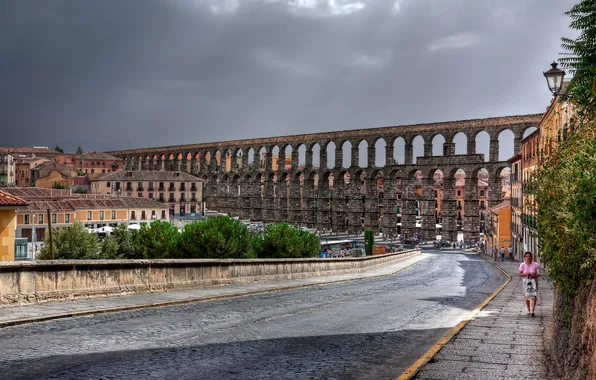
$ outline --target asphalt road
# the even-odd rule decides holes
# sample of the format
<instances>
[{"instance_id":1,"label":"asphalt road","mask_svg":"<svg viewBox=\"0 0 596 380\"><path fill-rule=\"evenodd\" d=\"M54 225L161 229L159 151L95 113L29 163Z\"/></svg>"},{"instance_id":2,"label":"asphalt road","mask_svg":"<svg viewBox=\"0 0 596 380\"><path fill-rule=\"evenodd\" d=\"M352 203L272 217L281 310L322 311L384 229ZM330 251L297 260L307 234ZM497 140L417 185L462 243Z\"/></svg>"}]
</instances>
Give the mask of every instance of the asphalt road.
<instances>
[{"instance_id":1,"label":"asphalt road","mask_svg":"<svg viewBox=\"0 0 596 380\"><path fill-rule=\"evenodd\" d=\"M297 379L394 379L422 355L443 335L504 282L502 275L480 257L450 252L433 254L427 259L391 276L168 307L65 319L0 329L0 379Z\"/></svg>"}]
</instances>

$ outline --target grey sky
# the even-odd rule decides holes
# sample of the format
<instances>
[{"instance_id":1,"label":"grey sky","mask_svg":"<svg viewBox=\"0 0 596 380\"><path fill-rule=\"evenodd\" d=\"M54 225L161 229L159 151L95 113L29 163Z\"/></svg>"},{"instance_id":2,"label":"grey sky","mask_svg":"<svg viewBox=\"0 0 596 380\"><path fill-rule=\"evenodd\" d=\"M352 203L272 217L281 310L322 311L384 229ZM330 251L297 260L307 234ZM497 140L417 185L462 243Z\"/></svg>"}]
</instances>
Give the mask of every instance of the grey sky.
<instances>
[{"instance_id":1,"label":"grey sky","mask_svg":"<svg viewBox=\"0 0 596 380\"><path fill-rule=\"evenodd\" d=\"M0 123L3 132L1 145L27 146L59 144L71 152L81 143L87 150L105 150L225 140L242 138L543 112L551 99L542 72L560 51L560 36L573 36L564 13L578 0L100 0L7 0L0 2Z\"/></svg>"}]
</instances>

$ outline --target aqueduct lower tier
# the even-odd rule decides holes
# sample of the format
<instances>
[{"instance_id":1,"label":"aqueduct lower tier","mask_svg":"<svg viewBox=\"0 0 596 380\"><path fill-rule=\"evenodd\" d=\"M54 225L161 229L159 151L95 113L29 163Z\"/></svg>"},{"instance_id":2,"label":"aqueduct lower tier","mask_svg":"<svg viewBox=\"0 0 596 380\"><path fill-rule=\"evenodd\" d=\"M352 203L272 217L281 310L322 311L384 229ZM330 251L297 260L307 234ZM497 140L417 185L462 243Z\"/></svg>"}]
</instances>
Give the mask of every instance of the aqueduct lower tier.
<instances>
[{"instance_id":1,"label":"aqueduct lower tier","mask_svg":"<svg viewBox=\"0 0 596 380\"><path fill-rule=\"evenodd\" d=\"M502 202L500 173L509 164L499 160L499 135L506 130L512 131L514 152L520 151L522 137L529 128L537 127L542 114L517 116L321 133L117 151L108 153L124 159L126 170L179 170L194 174L205 181L204 197L208 208L244 218L272 222L285 221L313 228L355 232L369 227L393 236L399 232L404 237L411 237L416 230L416 212L420 210L423 239L435 239L437 216L435 209L436 172L441 171L443 175L439 185L442 190L441 210L442 236L455 241L457 234L456 207L456 172L465 172L465 217L463 227L465 239L477 237L480 230L479 223L478 178L481 171L488 172L488 208ZM476 138L481 132L489 135L489 157L476 153ZM385 142L385 166L375 166L376 147L380 139ZM458 134L466 135L466 154L455 154L455 139ZM444 138L442 153L433 155L433 140L440 135ZM423 138L423 155L414 158L413 140ZM367 145L366 165L361 168L359 154L362 143ZM404 156L401 162L394 157L394 148L401 140ZM350 161L344 159L345 143L351 147ZM318 160L312 158L318 153Z\"/></svg>"}]
</instances>

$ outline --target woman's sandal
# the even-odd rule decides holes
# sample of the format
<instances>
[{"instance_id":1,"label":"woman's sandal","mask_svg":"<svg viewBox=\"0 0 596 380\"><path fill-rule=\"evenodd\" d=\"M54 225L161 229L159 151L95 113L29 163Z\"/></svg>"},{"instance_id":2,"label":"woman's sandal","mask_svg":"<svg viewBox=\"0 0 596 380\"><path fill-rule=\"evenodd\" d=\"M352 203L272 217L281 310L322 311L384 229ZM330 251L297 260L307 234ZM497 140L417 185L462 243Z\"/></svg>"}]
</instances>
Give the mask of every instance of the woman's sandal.
<instances>
[{"instance_id":1,"label":"woman's sandal","mask_svg":"<svg viewBox=\"0 0 596 380\"><path fill-rule=\"evenodd\" d=\"M533 311L531 314L532 317L535 317L535 313Z\"/></svg>"}]
</instances>

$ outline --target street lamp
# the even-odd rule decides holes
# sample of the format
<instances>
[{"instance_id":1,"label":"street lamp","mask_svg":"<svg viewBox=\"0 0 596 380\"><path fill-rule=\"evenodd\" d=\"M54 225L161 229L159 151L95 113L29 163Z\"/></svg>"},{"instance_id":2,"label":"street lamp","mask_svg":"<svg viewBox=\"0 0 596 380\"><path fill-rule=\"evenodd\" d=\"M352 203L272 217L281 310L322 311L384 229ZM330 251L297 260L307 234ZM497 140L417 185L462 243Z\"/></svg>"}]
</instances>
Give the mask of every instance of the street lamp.
<instances>
[{"instance_id":1,"label":"street lamp","mask_svg":"<svg viewBox=\"0 0 596 380\"><path fill-rule=\"evenodd\" d=\"M558 63L553 61L551 64L551 68L547 71L543 73L547 81L547 86L548 84L549 89L554 96L558 95L562 87L565 74L565 71L557 68Z\"/></svg>"}]
</instances>

